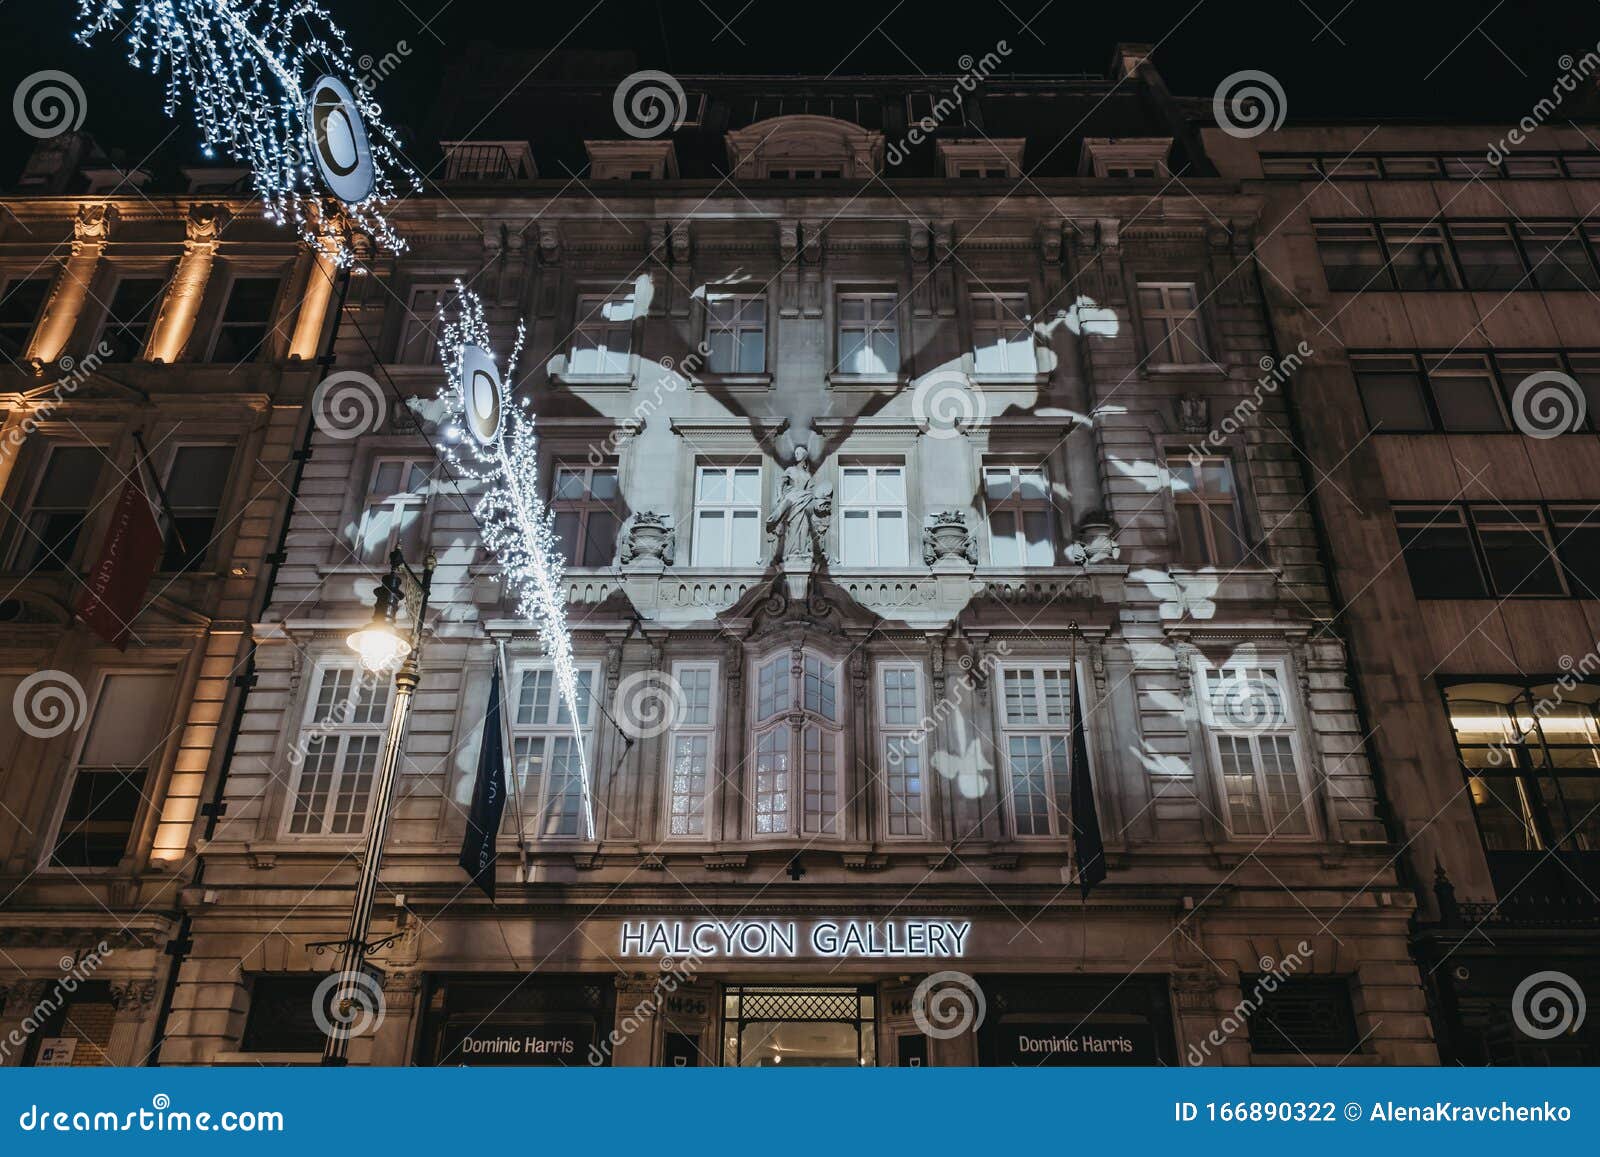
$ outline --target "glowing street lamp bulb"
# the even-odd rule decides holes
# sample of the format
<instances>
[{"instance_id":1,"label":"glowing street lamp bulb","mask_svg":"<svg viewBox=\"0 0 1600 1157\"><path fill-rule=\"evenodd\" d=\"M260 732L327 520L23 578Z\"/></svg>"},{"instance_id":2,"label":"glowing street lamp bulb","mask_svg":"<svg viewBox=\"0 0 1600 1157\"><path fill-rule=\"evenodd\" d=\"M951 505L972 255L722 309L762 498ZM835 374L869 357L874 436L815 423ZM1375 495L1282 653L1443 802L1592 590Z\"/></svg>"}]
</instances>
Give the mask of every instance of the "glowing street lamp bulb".
<instances>
[{"instance_id":1,"label":"glowing street lamp bulb","mask_svg":"<svg viewBox=\"0 0 1600 1157\"><path fill-rule=\"evenodd\" d=\"M372 673L387 670L403 659L410 649L410 645L388 624L375 621L348 636L347 643L357 654L364 669Z\"/></svg>"}]
</instances>

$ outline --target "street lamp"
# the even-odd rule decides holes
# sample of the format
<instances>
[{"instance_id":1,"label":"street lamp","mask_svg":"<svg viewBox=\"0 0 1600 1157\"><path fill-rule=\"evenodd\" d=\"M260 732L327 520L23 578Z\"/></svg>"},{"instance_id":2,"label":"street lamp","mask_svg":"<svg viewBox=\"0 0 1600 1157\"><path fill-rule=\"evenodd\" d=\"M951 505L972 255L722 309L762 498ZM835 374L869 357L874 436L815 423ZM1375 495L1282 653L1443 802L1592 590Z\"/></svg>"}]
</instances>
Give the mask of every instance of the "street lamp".
<instances>
[{"instance_id":1,"label":"street lamp","mask_svg":"<svg viewBox=\"0 0 1600 1157\"><path fill-rule=\"evenodd\" d=\"M347 643L359 655L364 669L375 677L394 669L394 701L375 789L375 798L347 937L333 946L340 950L339 979L334 994L334 1011L321 1063L338 1067L347 1064L350 1017L349 1010L360 990L358 984L368 954L379 946L367 940L394 790L398 761L414 692L420 682L420 656L425 616L436 560L430 551L419 574L411 569L398 549L390 552L389 571L375 591L375 608L370 623L350 635ZM408 613L408 637L396 627L397 612L403 603Z\"/></svg>"}]
</instances>

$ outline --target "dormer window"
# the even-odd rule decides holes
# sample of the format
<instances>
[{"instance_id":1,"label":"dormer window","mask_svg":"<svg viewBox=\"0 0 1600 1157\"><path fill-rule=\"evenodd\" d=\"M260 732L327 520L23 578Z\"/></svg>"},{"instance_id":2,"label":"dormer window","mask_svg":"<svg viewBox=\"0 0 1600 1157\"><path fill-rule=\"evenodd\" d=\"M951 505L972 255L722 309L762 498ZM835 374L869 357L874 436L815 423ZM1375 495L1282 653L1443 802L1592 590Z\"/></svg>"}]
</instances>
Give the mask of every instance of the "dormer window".
<instances>
[{"instance_id":1,"label":"dormer window","mask_svg":"<svg viewBox=\"0 0 1600 1157\"><path fill-rule=\"evenodd\" d=\"M727 134L730 164L736 179L803 179L862 178L881 171L884 157L884 135L832 117L803 114L769 118Z\"/></svg>"},{"instance_id":2,"label":"dormer window","mask_svg":"<svg viewBox=\"0 0 1600 1157\"><path fill-rule=\"evenodd\" d=\"M838 835L843 784L841 775L843 730L839 663L814 651L799 649L777 653L758 665L753 690L753 751L746 794L751 802L751 830L755 836Z\"/></svg>"},{"instance_id":3,"label":"dormer window","mask_svg":"<svg viewBox=\"0 0 1600 1157\"><path fill-rule=\"evenodd\" d=\"M441 147L445 155L445 182L499 182L537 179L537 173L530 147L527 141L476 140L472 141L441 141Z\"/></svg>"},{"instance_id":4,"label":"dormer window","mask_svg":"<svg viewBox=\"0 0 1600 1157\"><path fill-rule=\"evenodd\" d=\"M994 179L1015 178L1021 175L1025 140L1020 138L982 139L962 139L938 139L936 146L945 177L964 179Z\"/></svg>"},{"instance_id":5,"label":"dormer window","mask_svg":"<svg viewBox=\"0 0 1600 1157\"><path fill-rule=\"evenodd\" d=\"M588 178L594 181L611 180L676 179L679 175L673 142L668 140L590 140L584 142L590 163Z\"/></svg>"},{"instance_id":6,"label":"dormer window","mask_svg":"<svg viewBox=\"0 0 1600 1157\"><path fill-rule=\"evenodd\" d=\"M1079 169L1080 175L1114 179L1155 179L1168 177L1168 159L1172 141L1170 137L1154 138L1085 138Z\"/></svg>"}]
</instances>

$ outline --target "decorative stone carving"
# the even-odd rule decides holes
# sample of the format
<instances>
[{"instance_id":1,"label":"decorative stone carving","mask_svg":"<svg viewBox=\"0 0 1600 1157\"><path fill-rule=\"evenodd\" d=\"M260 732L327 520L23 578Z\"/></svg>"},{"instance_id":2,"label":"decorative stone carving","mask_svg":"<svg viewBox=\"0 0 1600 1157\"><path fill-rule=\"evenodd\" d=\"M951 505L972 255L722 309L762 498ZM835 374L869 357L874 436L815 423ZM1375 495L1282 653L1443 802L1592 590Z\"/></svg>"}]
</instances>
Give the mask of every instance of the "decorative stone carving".
<instances>
[{"instance_id":1,"label":"decorative stone carving","mask_svg":"<svg viewBox=\"0 0 1600 1157\"><path fill-rule=\"evenodd\" d=\"M774 508L766 523L766 533L774 539L773 562L801 562L812 565L824 555L824 542L831 523L833 496L832 484L817 481L809 464L809 450L802 443L793 450L793 463L785 469Z\"/></svg>"},{"instance_id":2,"label":"decorative stone carving","mask_svg":"<svg viewBox=\"0 0 1600 1157\"><path fill-rule=\"evenodd\" d=\"M1181 428L1185 433L1196 434L1206 433L1210 427L1208 401L1203 395L1196 393L1187 393L1179 396L1174 402Z\"/></svg>"},{"instance_id":3,"label":"decorative stone carving","mask_svg":"<svg viewBox=\"0 0 1600 1157\"><path fill-rule=\"evenodd\" d=\"M154 1003L156 994L156 986L153 979L137 979L113 982L110 987L112 1004L118 1012L141 1018L149 1012Z\"/></svg>"},{"instance_id":4,"label":"decorative stone carving","mask_svg":"<svg viewBox=\"0 0 1600 1157\"><path fill-rule=\"evenodd\" d=\"M1120 545L1114 540L1115 525L1108 514L1102 511L1095 511L1084 515L1079 528L1079 536L1065 551L1067 558L1075 564L1080 566L1117 561L1120 557Z\"/></svg>"},{"instance_id":5,"label":"decorative stone carving","mask_svg":"<svg viewBox=\"0 0 1600 1157\"><path fill-rule=\"evenodd\" d=\"M977 549L976 538L968 527L964 511L954 509L934 512L927 517L922 533L924 563L931 567L942 561L951 560L962 561L975 566L977 561Z\"/></svg>"},{"instance_id":6,"label":"decorative stone carving","mask_svg":"<svg viewBox=\"0 0 1600 1157\"><path fill-rule=\"evenodd\" d=\"M642 510L630 519L623 535L620 560L623 566L641 566L653 569L675 565L676 535L672 515Z\"/></svg>"},{"instance_id":7,"label":"decorative stone carving","mask_svg":"<svg viewBox=\"0 0 1600 1157\"><path fill-rule=\"evenodd\" d=\"M81 206L74 220L73 256L79 255L79 246L88 245L95 246L103 245L108 241L110 229L116 219L117 213L115 208L103 203L90 203Z\"/></svg>"}]
</instances>

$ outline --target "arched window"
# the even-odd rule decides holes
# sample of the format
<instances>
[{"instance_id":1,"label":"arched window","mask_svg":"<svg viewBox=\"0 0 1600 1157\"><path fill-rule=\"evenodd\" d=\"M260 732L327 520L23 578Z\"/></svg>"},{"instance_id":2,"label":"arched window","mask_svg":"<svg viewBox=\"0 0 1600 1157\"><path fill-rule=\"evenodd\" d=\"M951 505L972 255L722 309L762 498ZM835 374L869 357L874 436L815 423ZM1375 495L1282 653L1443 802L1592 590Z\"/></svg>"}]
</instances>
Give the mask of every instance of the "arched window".
<instances>
[{"instance_id":1,"label":"arched window","mask_svg":"<svg viewBox=\"0 0 1600 1157\"><path fill-rule=\"evenodd\" d=\"M739 179L866 178L882 170L884 151L884 135L840 119L820 115L798 114L767 118L726 135L733 175Z\"/></svg>"},{"instance_id":2,"label":"arched window","mask_svg":"<svg viewBox=\"0 0 1600 1157\"><path fill-rule=\"evenodd\" d=\"M758 665L754 689L752 781L748 792L752 805L752 831L757 837L779 835L836 835L839 831L843 726L839 694L839 667L833 660L808 650L800 649L775 654Z\"/></svg>"}]
</instances>

